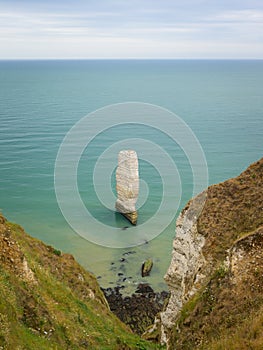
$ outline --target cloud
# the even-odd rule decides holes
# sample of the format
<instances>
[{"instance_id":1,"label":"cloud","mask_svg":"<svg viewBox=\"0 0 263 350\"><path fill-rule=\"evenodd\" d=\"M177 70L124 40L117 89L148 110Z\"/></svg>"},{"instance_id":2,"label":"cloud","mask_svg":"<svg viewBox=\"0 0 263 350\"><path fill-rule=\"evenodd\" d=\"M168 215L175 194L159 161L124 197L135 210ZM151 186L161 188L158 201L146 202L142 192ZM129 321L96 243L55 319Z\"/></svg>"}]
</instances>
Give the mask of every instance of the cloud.
<instances>
[{"instance_id":1,"label":"cloud","mask_svg":"<svg viewBox=\"0 0 263 350\"><path fill-rule=\"evenodd\" d=\"M184 16L164 8L158 13L158 7L137 9L133 11L130 4L128 12L123 6L107 11L103 8L98 8L94 5L94 9L87 11L81 11L74 7L74 11L41 11L36 8L22 10L5 8L0 14L0 43L1 49L0 58L45 58L49 57L58 58L99 58L113 57L124 58L132 57L143 58L214 58L218 57L231 58L263 58L263 11L254 9L228 10L213 12L196 13L193 11Z\"/></svg>"},{"instance_id":2,"label":"cloud","mask_svg":"<svg viewBox=\"0 0 263 350\"><path fill-rule=\"evenodd\" d=\"M247 9L243 10L239 10L223 12L213 17L213 21L214 20L222 22L230 22L235 23L239 22L246 23L262 23L263 21L263 11L259 10L254 10Z\"/></svg>"}]
</instances>

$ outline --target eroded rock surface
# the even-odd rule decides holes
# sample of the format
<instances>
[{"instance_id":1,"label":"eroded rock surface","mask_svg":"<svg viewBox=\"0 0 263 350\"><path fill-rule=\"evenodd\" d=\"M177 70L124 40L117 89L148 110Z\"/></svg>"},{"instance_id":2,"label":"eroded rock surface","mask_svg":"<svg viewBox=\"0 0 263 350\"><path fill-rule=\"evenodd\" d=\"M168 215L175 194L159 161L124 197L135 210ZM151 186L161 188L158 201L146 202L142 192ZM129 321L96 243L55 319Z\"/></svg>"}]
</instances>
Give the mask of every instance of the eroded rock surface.
<instances>
[{"instance_id":1,"label":"eroded rock surface","mask_svg":"<svg viewBox=\"0 0 263 350\"><path fill-rule=\"evenodd\" d=\"M139 181L138 162L137 153L133 150L124 150L119 152L118 161L118 166L116 172L116 187L117 193L116 210L126 217L133 225L136 225L138 216L135 205L137 201L139 189Z\"/></svg>"},{"instance_id":2,"label":"eroded rock surface","mask_svg":"<svg viewBox=\"0 0 263 350\"><path fill-rule=\"evenodd\" d=\"M167 334L174 325L179 313L181 310L184 303L198 288L203 277L199 272L206 262L202 253L202 249L205 243L205 239L197 230L197 219L202 209L206 193L204 192L192 200L184 211L183 210L176 222L176 237L173 243L172 261L165 276L165 280L171 293L168 305L165 311L160 314L161 320L161 343L167 343Z\"/></svg>"},{"instance_id":3,"label":"eroded rock surface","mask_svg":"<svg viewBox=\"0 0 263 350\"><path fill-rule=\"evenodd\" d=\"M236 348L241 348L244 342L253 348L263 345L263 338L258 330L263 310L262 285L262 261L263 193L262 189L263 179L263 157L237 177L216 185L210 186L207 191L191 200L179 216L176 226L176 236L173 243L173 247L171 264L165 276L171 294L168 305L155 321L152 331L159 330L162 343L166 343L168 349L212 349L211 344L217 341L221 341L220 345L233 340ZM244 332L249 326L255 330L252 336ZM240 319L243 323L244 331L240 331ZM205 203L201 198L205 194Z\"/></svg>"}]
</instances>

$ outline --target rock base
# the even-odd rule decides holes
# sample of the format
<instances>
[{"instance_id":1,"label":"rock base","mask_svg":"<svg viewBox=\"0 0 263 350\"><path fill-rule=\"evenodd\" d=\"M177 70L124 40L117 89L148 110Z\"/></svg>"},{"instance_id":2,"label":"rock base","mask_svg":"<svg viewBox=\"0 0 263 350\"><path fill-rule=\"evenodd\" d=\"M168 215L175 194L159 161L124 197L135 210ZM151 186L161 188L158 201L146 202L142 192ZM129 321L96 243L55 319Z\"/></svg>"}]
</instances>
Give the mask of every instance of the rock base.
<instances>
[{"instance_id":1,"label":"rock base","mask_svg":"<svg viewBox=\"0 0 263 350\"><path fill-rule=\"evenodd\" d=\"M116 204L116 210L120 212L132 225L136 225L137 223L138 215L137 211L136 211L129 213L124 213L119 210Z\"/></svg>"}]
</instances>

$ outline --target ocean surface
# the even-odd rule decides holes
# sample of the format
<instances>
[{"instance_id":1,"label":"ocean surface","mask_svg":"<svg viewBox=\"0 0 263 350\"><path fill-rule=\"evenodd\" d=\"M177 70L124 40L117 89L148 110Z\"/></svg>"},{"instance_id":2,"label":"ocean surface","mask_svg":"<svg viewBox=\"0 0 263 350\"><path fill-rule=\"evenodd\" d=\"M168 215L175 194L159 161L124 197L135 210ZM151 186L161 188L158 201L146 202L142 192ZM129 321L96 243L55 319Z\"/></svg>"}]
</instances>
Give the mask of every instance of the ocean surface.
<instances>
[{"instance_id":1,"label":"ocean surface","mask_svg":"<svg viewBox=\"0 0 263 350\"><path fill-rule=\"evenodd\" d=\"M84 61L0 61L0 211L11 221L19 223L31 235L66 252L72 253L83 266L94 273L103 287L123 285L128 294L139 281L150 282L156 290L167 289L162 278L171 260L172 241L175 235L175 221L180 211L194 193L195 178L193 172L207 167L209 184L217 183L238 175L251 163L262 157L263 125L263 61L242 60L88 60ZM90 113L112 104L121 104L132 101L128 108L140 103L141 123L132 123L123 111L122 119L128 123L114 124L114 109L103 109L107 123L113 121L112 127L104 130L98 111L93 116L93 125L97 131L89 144L81 150L76 170L77 190L82 203L91 215L85 218L75 205L69 182L65 183L67 209L72 212L72 220L81 225L82 237L63 215L57 200L54 182L56 161L60 147L67 133ZM123 217L114 211L115 178L114 173L119 149L134 148L138 153L140 168L139 222L137 228L132 227ZM190 130L204 152L206 163L199 157L200 153L187 137L183 140L184 147L178 140L167 135L166 115L169 111L175 114L174 124L168 126L172 134L177 129L177 119L183 121L186 134ZM146 115L151 105L160 106L163 110L158 120L158 128L149 127ZM154 266L150 277L140 278L141 263L148 258L153 258ZM103 203L104 181L112 189L112 207ZM137 244L117 248L122 240L135 237ZM161 161L167 156L176 167L166 166ZM206 181L201 179L197 189L204 189ZM158 211L163 202L167 204L164 211ZM75 156L68 145L69 159ZM160 227L150 220L157 217ZM143 147L150 149L147 157L143 151ZM138 139L145 140L146 144L139 145ZM144 120L143 107L147 112Z\"/></svg>"}]
</instances>

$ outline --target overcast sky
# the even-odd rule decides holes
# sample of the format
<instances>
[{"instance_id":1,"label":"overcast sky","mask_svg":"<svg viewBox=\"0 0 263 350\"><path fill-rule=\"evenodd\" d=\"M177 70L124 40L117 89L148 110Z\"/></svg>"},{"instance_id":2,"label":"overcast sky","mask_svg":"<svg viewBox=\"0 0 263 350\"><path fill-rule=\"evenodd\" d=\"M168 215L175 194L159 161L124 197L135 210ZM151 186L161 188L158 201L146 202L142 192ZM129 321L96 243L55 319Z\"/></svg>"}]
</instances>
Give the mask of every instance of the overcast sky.
<instances>
[{"instance_id":1,"label":"overcast sky","mask_svg":"<svg viewBox=\"0 0 263 350\"><path fill-rule=\"evenodd\" d=\"M0 0L0 59L13 58L258 58L263 59L263 0L63 0L38 0L26 1Z\"/></svg>"}]
</instances>

